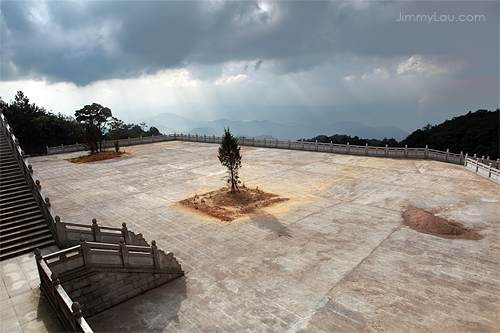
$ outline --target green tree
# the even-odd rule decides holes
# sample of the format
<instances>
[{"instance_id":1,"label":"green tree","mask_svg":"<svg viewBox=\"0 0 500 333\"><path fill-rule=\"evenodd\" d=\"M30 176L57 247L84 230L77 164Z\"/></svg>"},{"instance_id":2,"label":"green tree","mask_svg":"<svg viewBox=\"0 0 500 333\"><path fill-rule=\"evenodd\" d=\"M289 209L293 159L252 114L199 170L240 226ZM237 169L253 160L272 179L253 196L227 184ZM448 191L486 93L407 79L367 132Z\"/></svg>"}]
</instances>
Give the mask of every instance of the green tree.
<instances>
[{"instance_id":1,"label":"green tree","mask_svg":"<svg viewBox=\"0 0 500 333\"><path fill-rule=\"evenodd\" d=\"M76 120L80 122L85 124L85 130L86 140L90 147L91 153L92 154L96 153L98 150L102 151L102 140L106 124L108 122L108 118L112 117L112 113L110 109L94 102L92 105L85 105L82 109L75 111Z\"/></svg>"},{"instance_id":2,"label":"green tree","mask_svg":"<svg viewBox=\"0 0 500 333\"><path fill-rule=\"evenodd\" d=\"M240 148L238 145L237 139L232 135L229 128L224 128L224 134L220 145L218 151L218 158L222 165L228 169L228 182L231 186L231 193L235 194L237 189L239 193L238 183L240 182L238 173L241 166L241 161Z\"/></svg>"},{"instance_id":3,"label":"green tree","mask_svg":"<svg viewBox=\"0 0 500 333\"><path fill-rule=\"evenodd\" d=\"M56 115L30 102L28 97L22 91L18 91L14 99L9 105L2 100L0 107L13 130L16 137L19 141L22 148L27 154L43 154L46 150L46 146L55 146L63 144L72 144L83 139L83 128L74 118L66 116L60 114Z\"/></svg>"}]
</instances>

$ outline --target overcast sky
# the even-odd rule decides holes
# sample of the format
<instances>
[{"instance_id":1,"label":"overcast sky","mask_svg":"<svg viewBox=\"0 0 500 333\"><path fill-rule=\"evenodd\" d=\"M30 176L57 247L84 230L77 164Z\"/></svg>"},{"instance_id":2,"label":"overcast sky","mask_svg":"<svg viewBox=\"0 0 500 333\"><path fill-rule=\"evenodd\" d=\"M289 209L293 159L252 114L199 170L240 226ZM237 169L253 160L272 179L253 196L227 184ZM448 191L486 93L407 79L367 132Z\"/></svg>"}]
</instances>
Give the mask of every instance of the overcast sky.
<instances>
[{"instance_id":1,"label":"overcast sky","mask_svg":"<svg viewBox=\"0 0 500 333\"><path fill-rule=\"evenodd\" d=\"M480 108L493 110L499 107L499 1L407 1L403 2L361 1L316 1L312 2L290 1L269 2L231 1L36 1L3 1L1 5L1 67L0 96L8 103L20 89L36 104L54 112L70 115L85 105L95 102L111 108L114 115L128 123L167 111L198 120L213 120L223 117L235 120L311 121L334 122L345 120L360 121L372 126L393 125L410 132L428 123L435 124Z\"/></svg>"}]
</instances>

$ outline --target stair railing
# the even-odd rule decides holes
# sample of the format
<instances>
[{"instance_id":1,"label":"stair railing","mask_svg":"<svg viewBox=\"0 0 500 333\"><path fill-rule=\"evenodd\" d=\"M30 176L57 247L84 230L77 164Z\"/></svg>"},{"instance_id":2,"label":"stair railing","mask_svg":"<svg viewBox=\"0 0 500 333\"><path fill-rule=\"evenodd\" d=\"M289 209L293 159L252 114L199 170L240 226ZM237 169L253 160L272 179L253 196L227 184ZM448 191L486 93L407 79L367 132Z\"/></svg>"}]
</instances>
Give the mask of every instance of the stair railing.
<instances>
[{"instance_id":1,"label":"stair railing","mask_svg":"<svg viewBox=\"0 0 500 333\"><path fill-rule=\"evenodd\" d=\"M41 282L39 287L49 302L66 331L71 332L79 332L92 333L93 331L83 316L81 309L80 304L72 301L61 284L57 274L51 270L42 256L41 252L38 248L35 252L37 266Z\"/></svg>"},{"instance_id":2,"label":"stair railing","mask_svg":"<svg viewBox=\"0 0 500 333\"><path fill-rule=\"evenodd\" d=\"M32 166L27 161L27 156L21 148L18 141L15 137L12 129L1 111L0 112L0 125L1 129L4 133L8 143L11 148L23 174L30 188L50 230L58 246L61 246L57 232L55 221L56 216L50 204L50 200L42 191L40 182L33 173Z\"/></svg>"},{"instance_id":3,"label":"stair railing","mask_svg":"<svg viewBox=\"0 0 500 333\"><path fill-rule=\"evenodd\" d=\"M64 248L80 244L81 237L83 236L85 240L92 242L110 243L117 244L119 243L122 237L127 245L148 246L148 244L141 233L137 234L129 230L125 222L122 223L122 228L107 227L98 225L97 220L94 218L91 225L79 224L76 223L62 222L59 216L55 216L55 220L59 241Z\"/></svg>"}]
</instances>

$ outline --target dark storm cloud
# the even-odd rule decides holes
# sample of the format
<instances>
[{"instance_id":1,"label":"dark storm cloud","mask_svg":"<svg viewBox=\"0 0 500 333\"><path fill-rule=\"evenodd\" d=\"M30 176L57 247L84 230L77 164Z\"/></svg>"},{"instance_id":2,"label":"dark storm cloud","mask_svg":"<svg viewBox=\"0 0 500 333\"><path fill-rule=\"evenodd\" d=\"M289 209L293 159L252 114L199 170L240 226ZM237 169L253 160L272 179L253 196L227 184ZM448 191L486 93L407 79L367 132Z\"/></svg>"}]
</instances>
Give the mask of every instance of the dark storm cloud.
<instances>
[{"instance_id":1,"label":"dark storm cloud","mask_svg":"<svg viewBox=\"0 0 500 333\"><path fill-rule=\"evenodd\" d=\"M370 57L391 57L428 54L447 60L465 60L469 71L479 74L498 69L498 2L370 2L352 3L319 1L315 2L282 1L265 4L253 2L150 1L144 2L119 1L103 2L94 1L74 2L27 2L1 1L1 79L5 81L26 78L45 78L51 81L70 81L82 86L98 80L134 77L169 68L183 67L193 64L211 65L232 61L251 61L256 71L260 66L259 61L276 60L274 69L278 74L310 69L335 60L337 55L348 54ZM401 12L408 14L436 15L485 14L486 22L396 22Z\"/></svg>"}]
</instances>

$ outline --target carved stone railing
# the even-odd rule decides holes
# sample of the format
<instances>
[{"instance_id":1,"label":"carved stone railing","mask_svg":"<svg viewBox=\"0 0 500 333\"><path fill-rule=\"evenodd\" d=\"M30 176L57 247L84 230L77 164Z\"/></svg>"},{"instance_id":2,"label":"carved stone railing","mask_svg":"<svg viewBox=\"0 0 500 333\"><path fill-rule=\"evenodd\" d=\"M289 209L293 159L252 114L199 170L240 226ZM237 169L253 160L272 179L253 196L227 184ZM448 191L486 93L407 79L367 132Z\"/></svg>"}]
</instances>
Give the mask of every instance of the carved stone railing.
<instances>
[{"instance_id":1,"label":"carved stone railing","mask_svg":"<svg viewBox=\"0 0 500 333\"><path fill-rule=\"evenodd\" d=\"M98 313L172 280L184 274L179 263L171 252L165 252L158 249L153 239L150 246L141 246L127 245L122 237L119 244L88 242L83 235L80 244L42 257L39 250L36 251L36 258L40 276L42 290L65 326L72 331L79 332L83 331L77 326L84 321L83 317ZM78 322L75 318L82 318Z\"/></svg>"},{"instance_id":2,"label":"carved stone railing","mask_svg":"<svg viewBox=\"0 0 500 333\"><path fill-rule=\"evenodd\" d=\"M272 140L249 138L238 138L239 144L243 146L249 146L298 150L315 151L379 157L402 158L419 158L436 160L451 163L464 165L465 160L469 155L463 153L457 154L449 152L448 148L446 152L427 148L423 148L395 147L384 146L386 147L369 146L368 144L361 146L346 144L339 144L301 141L281 140L276 139ZM178 134L174 134L149 137L133 138L119 140L120 146L124 146L164 141L180 140L184 141L214 143L222 143L222 137L215 136L184 134L182 133ZM52 154L82 150L86 150L85 146L80 144L56 147L47 147L47 153ZM491 164L493 168L499 169L500 160L493 161L483 156L481 159L482 163ZM113 147L113 141L103 141L103 147L109 148Z\"/></svg>"},{"instance_id":3,"label":"carved stone railing","mask_svg":"<svg viewBox=\"0 0 500 333\"><path fill-rule=\"evenodd\" d=\"M57 274L51 271L51 270L41 255L41 252L38 248L35 252L37 265L41 283L40 284L40 288L56 314L59 320L67 332L82 332L89 333L93 332L91 328L86 321L83 316L79 302L73 302L61 284Z\"/></svg>"},{"instance_id":4,"label":"carved stone railing","mask_svg":"<svg viewBox=\"0 0 500 333\"><path fill-rule=\"evenodd\" d=\"M498 184L500 184L500 170L492 166L492 163L487 164L481 163L479 159L467 158L465 162L465 169L473 172Z\"/></svg>"},{"instance_id":5,"label":"carved stone railing","mask_svg":"<svg viewBox=\"0 0 500 333\"><path fill-rule=\"evenodd\" d=\"M99 226L96 219L94 218L91 225L79 224L76 223L62 222L59 216L55 216L55 220L57 233L61 247L65 248L79 244L83 234L85 240L92 242L97 242L118 244L120 241L120 237L124 239L126 244L131 245L148 246L148 242L144 239L142 234L136 234L128 229L125 222L122 223L122 228L118 228Z\"/></svg>"},{"instance_id":6,"label":"carved stone railing","mask_svg":"<svg viewBox=\"0 0 500 333\"><path fill-rule=\"evenodd\" d=\"M60 244L58 240L56 227L55 224L55 218L56 216L51 206L49 198L43 193L40 182L34 174L32 167L26 160L27 157L20 147L19 142L15 137L13 131L8 124L6 119L0 110L0 130L4 131L7 140L11 148L30 189L33 194L35 199L54 238L60 247Z\"/></svg>"}]
</instances>

